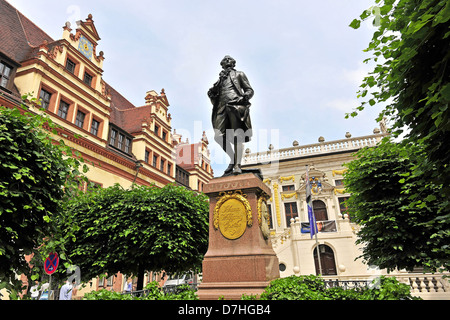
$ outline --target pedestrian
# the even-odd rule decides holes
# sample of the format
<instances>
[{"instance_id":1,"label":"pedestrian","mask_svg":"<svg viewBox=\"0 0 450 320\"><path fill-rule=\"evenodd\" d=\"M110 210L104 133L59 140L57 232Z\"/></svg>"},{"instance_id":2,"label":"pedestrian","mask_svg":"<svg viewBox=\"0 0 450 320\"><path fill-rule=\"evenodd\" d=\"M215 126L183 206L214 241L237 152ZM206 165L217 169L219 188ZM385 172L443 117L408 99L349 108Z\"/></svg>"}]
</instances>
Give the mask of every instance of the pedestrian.
<instances>
[{"instance_id":1,"label":"pedestrian","mask_svg":"<svg viewBox=\"0 0 450 320\"><path fill-rule=\"evenodd\" d=\"M72 282L72 284L71 285L67 279L65 283L62 287L61 287L59 296L59 300L72 300L72 294L73 288L76 282L75 283L75 278Z\"/></svg>"},{"instance_id":2,"label":"pedestrian","mask_svg":"<svg viewBox=\"0 0 450 320\"><path fill-rule=\"evenodd\" d=\"M49 283L43 283L40 289L40 293L39 300L49 300Z\"/></svg>"},{"instance_id":3,"label":"pedestrian","mask_svg":"<svg viewBox=\"0 0 450 320\"><path fill-rule=\"evenodd\" d=\"M39 292L38 285L39 287L39 282L37 281L35 281L35 285L30 288L31 298L33 300L37 300L39 296L40 290Z\"/></svg>"},{"instance_id":4,"label":"pedestrian","mask_svg":"<svg viewBox=\"0 0 450 320\"><path fill-rule=\"evenodd\" d=\"M128 279L126 284L125 291L127 293L131 293L132 289L132 281L131 277L129 278Z\"/></svg>"}]
</instances>

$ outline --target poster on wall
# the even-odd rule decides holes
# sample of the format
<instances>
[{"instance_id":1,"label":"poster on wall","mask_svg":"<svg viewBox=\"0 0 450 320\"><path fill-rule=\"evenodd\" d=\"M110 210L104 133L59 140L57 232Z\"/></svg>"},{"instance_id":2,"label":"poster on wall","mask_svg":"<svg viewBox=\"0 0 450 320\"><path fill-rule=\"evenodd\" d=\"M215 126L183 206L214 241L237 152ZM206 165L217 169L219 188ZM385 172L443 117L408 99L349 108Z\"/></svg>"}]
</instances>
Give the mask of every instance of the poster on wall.
<instances>
[{"instance_id":1,"label":"poster on wall","mask_svg":"<svg viewBox=\"0 0 450 320\"><path fill-rule=\"evenodd\" d=\"M316 221L318 232L337 232L336 224L336 220L328 220L324 221ZM310 226L309 222L302 222L301 225L301 233L310 233Z\"/></svg>"}]
</instances>

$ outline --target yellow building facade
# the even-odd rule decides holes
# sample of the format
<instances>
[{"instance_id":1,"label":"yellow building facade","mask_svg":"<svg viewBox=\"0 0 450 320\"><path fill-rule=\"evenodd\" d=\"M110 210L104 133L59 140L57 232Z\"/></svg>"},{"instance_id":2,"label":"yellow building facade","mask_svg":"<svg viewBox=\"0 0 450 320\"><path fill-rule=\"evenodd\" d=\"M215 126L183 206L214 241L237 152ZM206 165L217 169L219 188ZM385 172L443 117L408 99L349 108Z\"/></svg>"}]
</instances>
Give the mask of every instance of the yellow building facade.
<instances>
[{"instance_id":1,"label":"yellow building facade","mask_svg":"<svg viewBox=\"0 0 450 320\"><path fill-rule=\"evenodd\" d=\"M354 281L370 281L388 273L375 267L367 265L360 259L355 259L362 254L362 247L356 243L359 226L351 221L346 213L345 201L350 195L345 188L343 175L346 169L343 164L352 161L354 153L364 147L373 147L387 134L384 123L380 123L380 128L374 128L373 134L360 137L353 137L347 132L344 139L327 142L322 136L316 144L300 145L295 140L293 146L276 150L270 147L267 151L252 153L248 149L245 154L242 167L246 169L257 168L261 170L266 185L271 189L272 195L268 202L270 215L271 241L280 263L280 276L320 274L327 280L348 281L349 285ZM411 286L412 294L427 299L450 299L450 288L448 280L441 274L410 273L403 270L389 273L400 281ZM312 190L312 203L318 230L317 238L311 237L306 199L306 172L307 168Z\"/></svg>"},{"instance_id":2,"label":"yellow building facade","mask_svg":"<svg viewBox=\"0 0 450 320\"><path fill-rule=\"evenodd\" d=\"M90 169L87 176L91 181L104 187L118 183L127 189L134 182L147 185L151 183L162 186L175 180L175 164L171 136L171 118L168 112L169 104L163 89L159 95L153 90L147 93L144 106L135 107L103 80L103 52L96 53L97 43L100 39L90 14L86 21L80 21L75 32L66 24L63 29L63 39L51 42L44 41L35 51L31 58L23 62L17 70L14 83L21 94L30 93L32 98L39 100L54 122L63 128L55 139L63 139L66 144L78 151ZM38 106L34 106L34 111L38 113ZM157 157L154 163L152 157Z\"/></svg>"}]
</instances>

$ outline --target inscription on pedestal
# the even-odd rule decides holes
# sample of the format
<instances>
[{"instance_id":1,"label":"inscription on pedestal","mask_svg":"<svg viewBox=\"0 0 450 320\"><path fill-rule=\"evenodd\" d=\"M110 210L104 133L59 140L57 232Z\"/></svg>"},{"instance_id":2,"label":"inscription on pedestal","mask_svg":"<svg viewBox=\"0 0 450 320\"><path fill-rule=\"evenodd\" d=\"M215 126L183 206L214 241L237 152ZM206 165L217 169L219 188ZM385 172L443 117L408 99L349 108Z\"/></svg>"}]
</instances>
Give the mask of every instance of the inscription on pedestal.
<instances>
[{"instance_id":1,"label":"inscription on pedestal","mask_svg":"<svg viewBox=\"0 0 450 320\"><path fill-rule=\"evenodd\" d=\"M232 240L238 239L244 234L246 227L252 225L252 215L250 205L244 194L239 191L234 192L222 193L220 198L219 196L214 212L214 228L219 229L222 235L226 238Z\"/></svg>"},{"instance_id":2,"label":"inscription on pedestal","mask_svg":"<svg viewBox=\"0 0 450 320\"><path fill-rule=\"evenodd\" d=\"M233 240L238 238L242 236L245 231L247 226L247 222L246 211L243 203L238 200L234 199L230 199L223 203L219 210L219 229L223 236L228 239Z\"/></svg>"}]
</instances>

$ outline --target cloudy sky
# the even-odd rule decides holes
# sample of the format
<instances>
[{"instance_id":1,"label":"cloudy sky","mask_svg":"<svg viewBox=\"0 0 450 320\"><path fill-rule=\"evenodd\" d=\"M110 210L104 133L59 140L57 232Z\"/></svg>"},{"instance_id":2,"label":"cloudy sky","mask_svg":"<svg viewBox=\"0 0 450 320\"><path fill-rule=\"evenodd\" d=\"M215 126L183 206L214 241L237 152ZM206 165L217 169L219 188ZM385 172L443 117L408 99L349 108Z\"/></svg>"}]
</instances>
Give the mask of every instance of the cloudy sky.
<instances>
[{"instance_id":1,"label":"cloudy sky","mask_svg":"<svg viewBox=\"0 0 450 320\"><path fill-rule=\"evenodd\" d=\"M362 62L370 54L363 52L375 30L368 21L355 31L347 25L374 4L374 0L326 0L314 1L292 0L157 0L138 1L98 0L7 0L15 7L56 40L62 38L62 28L67 20L74 26L77 20L85 20L91 13L100 37L97 52L104 51L105 58L103 78L137 107L143 105L146 91L153 90L158 92L164 88L170 103L169 111L172 115L172 127L192 142L198 141L203 131L208 134L213 168L217 177L227 165L224 154L213 140L211 124L211 105L206 93L216 80L221 69L219 62L227 54L237 59L236 68L245 72L255 92L252 102L251 113L255 137L247 146L253 152L266 150L270 143L276 148L290 147L295 139L302 145L316 143L320 135L328 141L344 138L347 131L355 137L370 134L378 124L374 121L381 108L372 107L353 119L345 119L345 114L359 105L356 93L363 78L372 68Z\"/></svg>"}]
</instances>

